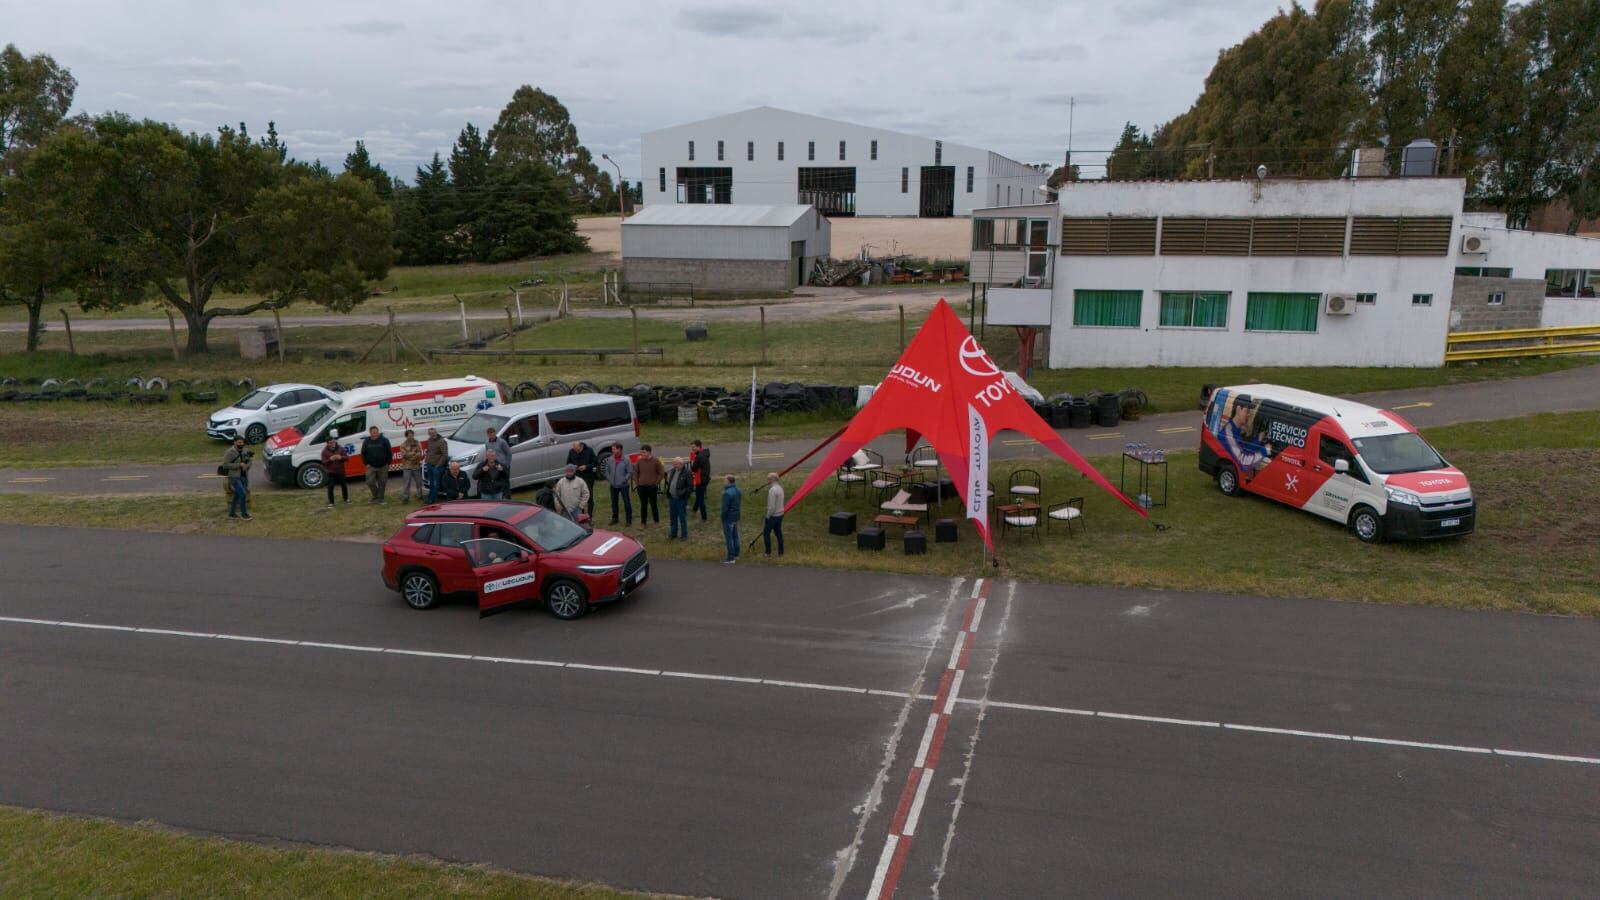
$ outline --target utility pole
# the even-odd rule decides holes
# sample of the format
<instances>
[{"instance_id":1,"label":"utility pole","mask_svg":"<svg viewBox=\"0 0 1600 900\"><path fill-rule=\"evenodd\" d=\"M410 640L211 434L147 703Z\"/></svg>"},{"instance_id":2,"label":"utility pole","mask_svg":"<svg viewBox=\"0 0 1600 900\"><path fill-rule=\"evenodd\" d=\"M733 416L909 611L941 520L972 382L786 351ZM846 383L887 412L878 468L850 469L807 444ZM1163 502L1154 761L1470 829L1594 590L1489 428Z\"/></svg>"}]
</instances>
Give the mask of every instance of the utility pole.
<instances>
[{"instance_id":1,"label":"utility pole","mask_svg":"<svg viewBox=\"0 0 1600 900\"><path fill-rule=\"evenodd\" d=\"M617 192L619 207L619 219L625 218L625 196L626 186L623 180L620 165L610 158L608 154L602 153L602 159L612 164L617 172Z\"/></svg>"}]
</instances>

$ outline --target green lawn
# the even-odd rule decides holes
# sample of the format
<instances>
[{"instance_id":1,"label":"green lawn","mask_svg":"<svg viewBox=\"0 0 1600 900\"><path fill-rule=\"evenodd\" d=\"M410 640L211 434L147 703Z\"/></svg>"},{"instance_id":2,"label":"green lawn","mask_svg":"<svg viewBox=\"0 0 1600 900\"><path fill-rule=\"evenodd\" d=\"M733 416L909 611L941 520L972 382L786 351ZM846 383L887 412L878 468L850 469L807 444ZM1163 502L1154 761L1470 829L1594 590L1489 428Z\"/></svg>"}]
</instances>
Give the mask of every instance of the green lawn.
<instances>
[{"instance_id":1,"label":"green lawn","mask_svg":"<svg viewBox=\"0 0 1600 900\"><path fill-rule=\"evenodd\" d=\"M1423 544L1362 545L1336 524L1257 497L1226 498L1196 469L1193 453L1170 456L1171 504L1152 511L1151 520L1169 527L1159 531L1058 462L1040 459L994 466L993 481L1003 486L1011 469L1030 466L1042 472L1046 502L1084 496L1088 532L1001 542L1002 575L1037 581L1232 592L1249 594L1600 615L1600 596L1594 589L1593 535L1600 530L1600 493L1592 476L1600 467L1600 412L1549 415L1437 429L1427 434L1471 478L1479 503L1478 531L1465 539ZM320 494L271 492L258 496L252 523L228 522L220 489L213 495L102 498L0 494L0 520L198 533L223 533L283 537L383 540L393 533L405 511L396 504L375 508L359 502L325 514ZM829 481L788 518L789 551L781 561L747 557L747 562L928 574L996 574L982 565L974 531L963 521L959 543L931 545L927 556L904 557L895 542L885 553L858 552L852 540L826 535L826 515L835 510L854 510L863 522L871 518L874 505L861 497L836 497ZM659 557L720 560L723 548L715 523L696 522L687 545L651 539L661 531L630 528ZM745 472L746 541L758 534L761 482ZM1115 482L1116 458L1098 461ZM606 500L600 500L601 519L610 517ZM798 472L786 484L793 491L800 481ZM944 514L960 516L952 503Z\"/></svg>"},{"instance_id":2,"label":"green lawn","mask_svg":"<svg viewBox=\"0 0 1600 900\"><path fill-rule=\"evenodd\" d=\"M480 866L452 865L425 859L300 847L269 847L218 838L194 836L155 825L125 825L97 819L0 807L0 896L10 897L409 898L448 896L484 898L533 898L537 900L620 900L647 896L595 886L541 879Z\"/></svg>"}]
</instances>

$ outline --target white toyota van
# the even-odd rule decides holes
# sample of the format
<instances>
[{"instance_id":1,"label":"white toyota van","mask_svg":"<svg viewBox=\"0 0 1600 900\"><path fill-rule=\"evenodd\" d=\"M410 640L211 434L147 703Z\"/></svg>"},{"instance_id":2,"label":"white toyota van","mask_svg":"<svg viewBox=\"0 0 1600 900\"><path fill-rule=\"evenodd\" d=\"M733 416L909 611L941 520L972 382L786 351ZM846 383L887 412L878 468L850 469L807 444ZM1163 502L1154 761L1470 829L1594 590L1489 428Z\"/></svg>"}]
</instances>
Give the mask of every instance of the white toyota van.
<instances>
[{"instance_id":1,"label":"white toyota van","mask_svg":"<svg viewBox=\"0 0 1600 900\"><path fill-rule=\"evenodd\" d=\"M598 455L609 452L611 446L621 444L625 454L635 454L640 448L640 426L630 397L602 394L582 394L505 404L478 412L449 435L450 458L461 464L462 471L474 476L482 461L486 430L492 427L510 445L513 457L509 465L513 489L562 476L568 451L575 442L582 441Z\"/></svg>"}]
</instances>

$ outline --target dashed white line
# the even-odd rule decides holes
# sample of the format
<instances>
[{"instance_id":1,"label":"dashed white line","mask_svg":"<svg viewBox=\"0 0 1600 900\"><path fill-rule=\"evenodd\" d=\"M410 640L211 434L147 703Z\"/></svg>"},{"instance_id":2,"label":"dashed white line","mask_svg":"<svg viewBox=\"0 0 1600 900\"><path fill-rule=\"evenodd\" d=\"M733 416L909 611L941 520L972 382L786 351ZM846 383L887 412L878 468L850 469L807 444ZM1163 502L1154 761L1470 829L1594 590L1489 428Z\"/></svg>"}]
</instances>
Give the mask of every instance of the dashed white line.
<instances>
[{"instance_id":1,"label":"dashed white line","mask_svg":"<svg viewBox=\"0 0 1600 900\"><path fill-rule=\"evenodd\" d=\"M939 719L938 715L930 715L913 764L913 768L920 768L924 766Z\"/></svg>"},{"instance_id":2,"label":"dashed white line","mask_svg":"<svg viewBox=\"0 0 1600 900\"><path fill-rule=\"evenodd\" d=\"M929 770L923 770L921 779L912 805L904 826L904 833L906 837L914 837L916 825L919 821L929 787L933 780L933 772Z\"/></svg>"},{"instance_id":3,"label":"dashed white line","mask_svg":"<svg viewBox=\"0 0 1600 900\"><path fill-rule=\"evenodd\" d=\"M951 670L957 669L962 651L964 649L968 633L967 631L962 631L957 633L957 637L953 645L951 654L946 669Z\"/></svg>"}]
</instances>

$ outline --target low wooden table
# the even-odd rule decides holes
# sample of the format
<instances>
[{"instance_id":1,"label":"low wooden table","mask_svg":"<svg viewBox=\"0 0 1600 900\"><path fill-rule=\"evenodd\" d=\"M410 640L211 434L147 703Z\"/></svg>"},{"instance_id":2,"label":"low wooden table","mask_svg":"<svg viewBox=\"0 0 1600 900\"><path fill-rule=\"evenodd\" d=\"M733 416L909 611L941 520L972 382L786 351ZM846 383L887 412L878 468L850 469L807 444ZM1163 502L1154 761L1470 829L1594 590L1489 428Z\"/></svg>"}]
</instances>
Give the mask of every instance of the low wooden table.
<instances>
[{"instance_id":1,"label":"low wooden table","mask_svg":"<svg viewBox=\"0 0 1600 900\"><path fill-rule=\"evenodd\" d=\"M1008 504L1004 504L997 506L998 511L1003 515L1011 515L1024 514L1030 512L1037 512L1041 510L1040 504L1030 501L1022 501L1016 503Z\"/></svg>"},{"instance_id":2,"label":"low wooden table","mask_svg":"<svg viewBox=\"0 0 1600 900\"><path fill-rule=\"evenodd\" d=\"M920 524L921 518L917 516L903 516L888 514L881 514L874 517L874 524L879 525L898 525L906 528L910 528Z\"/></svg>"}]
</instances>

